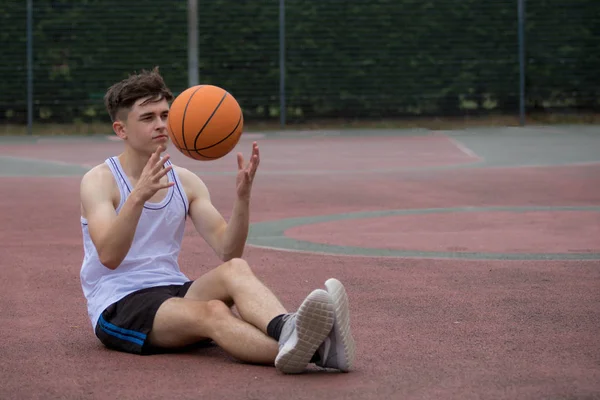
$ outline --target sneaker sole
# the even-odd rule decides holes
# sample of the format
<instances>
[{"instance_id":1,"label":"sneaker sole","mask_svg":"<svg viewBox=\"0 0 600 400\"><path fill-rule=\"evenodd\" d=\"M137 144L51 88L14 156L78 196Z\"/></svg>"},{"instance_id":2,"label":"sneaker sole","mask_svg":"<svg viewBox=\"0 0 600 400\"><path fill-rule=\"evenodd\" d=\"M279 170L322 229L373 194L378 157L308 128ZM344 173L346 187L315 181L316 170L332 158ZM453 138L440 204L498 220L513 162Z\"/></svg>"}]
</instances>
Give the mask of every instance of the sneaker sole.
<instances>
[{"instance_id":1,"label":"sneaker sole","mask_svg":"<svg viewBox=\"0 0 600 400\"><path fill-rule=\"evenodd\" d=\"M334 314L334 306L331 297L327 291L320 289L316 289L306 298L298 310L296 320L297 342L293 347L282 349L277 356L275 362L275 367L282 372L288 374L295 374L303 372L321 344L330 333L333 326Z\"/></svg>"},{"instance_id":2,"label":"sneaker sole","mask_svg":"<svg viewBox=\"0 0 600 400\"><path fill-rule=\"evenodd\" d=\"M331 278L324 283L333 300L335 320L333 330L336 337L337 349L336 347L338 368L344 372L348 372L352 367L354 361L356 350L355 341L351 332L350 323L349 300L345 289L342 283L335 278Z\"/></svg>"}]
</instances>

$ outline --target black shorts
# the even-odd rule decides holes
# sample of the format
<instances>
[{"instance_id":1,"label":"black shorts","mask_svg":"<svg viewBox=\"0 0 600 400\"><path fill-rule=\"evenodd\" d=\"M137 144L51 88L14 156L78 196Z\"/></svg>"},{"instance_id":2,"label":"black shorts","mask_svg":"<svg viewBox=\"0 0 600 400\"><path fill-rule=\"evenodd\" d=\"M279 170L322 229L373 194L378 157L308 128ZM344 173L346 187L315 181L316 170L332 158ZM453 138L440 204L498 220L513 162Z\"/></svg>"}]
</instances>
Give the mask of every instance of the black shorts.
<instances>
[{"instance_id":1,"label":"black shorts","mask_svg":"<svg viewBox=\"0 0 600 400\"><path fill-rule=\"evenodd\" d=\"M173 297L184 297L193 281L189 281L184 284L153 287L140 290L130 294L105 309L99 318L95 330L95 334L106 347L116 350L136 354L151 354L160 351L148 344L147 337L152 328L156 313L163 302Z\"/></svg>"}]
</instances>

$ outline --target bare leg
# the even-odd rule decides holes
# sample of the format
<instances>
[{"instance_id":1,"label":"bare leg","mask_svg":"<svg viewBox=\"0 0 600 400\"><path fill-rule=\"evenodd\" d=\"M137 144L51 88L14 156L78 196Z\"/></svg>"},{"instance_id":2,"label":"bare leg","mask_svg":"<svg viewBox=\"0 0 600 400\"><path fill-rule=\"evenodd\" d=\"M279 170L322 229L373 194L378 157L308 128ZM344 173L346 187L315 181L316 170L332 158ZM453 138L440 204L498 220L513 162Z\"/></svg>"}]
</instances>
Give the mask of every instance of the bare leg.
<instances>
[{"instance_id":1,"label":"bare leg","mask_svg":"<svg viewBox=\"0 0 600 400\"><path fill-rule=\"evenodd\" d=\"M230 306L234 304L240 314L241 318L259 329L266 334L268 323L276 316L287 312L283 306L273 293L255 276L247 263L241 259L232 259L199 278L192 284L185 297L189 299L204 301L218 299Z\"/></svg>"},{"instance_id":2,"label":"bare leg","mask_svg":"<svg viewBox=\"0 0 600 400\"><path fill-rule=\"evenodd\" d=\"M177 348L193 344L205 339L211 339L218 345L234 357L246 362L272 365L278 353L278 345L276 341L267 336L251 325L234 316L228 306L223 302L219 300L202 301L183 298L172 298L163 303L156 314L152 330L149 335L150 344L164 348Z\"/></svg>"},{"instance_id":3,"label":"bare leg","mask_svg":"<svg viewBox=\"0 0 600 400\"><path fill-rule=\"evenodd\" d=\"M255 276L246 262L240 259L234 259L223 264L199 278L191 285L184 298L170 299L161 306L157 313L152 331L149 337L153 344L166 348L184 346L209 337L234 357L246 362L275 364L277 369L285 373L301 373L332 330L334 313L331 297L324 289L316 289L303 301L299 309L282 327L280 343L267 335L267 327L270 321L278 315L288 313L272 292ZM241 318L237 318L230 309L232 305L236 306Z\"/></svg>"}]
</instances>

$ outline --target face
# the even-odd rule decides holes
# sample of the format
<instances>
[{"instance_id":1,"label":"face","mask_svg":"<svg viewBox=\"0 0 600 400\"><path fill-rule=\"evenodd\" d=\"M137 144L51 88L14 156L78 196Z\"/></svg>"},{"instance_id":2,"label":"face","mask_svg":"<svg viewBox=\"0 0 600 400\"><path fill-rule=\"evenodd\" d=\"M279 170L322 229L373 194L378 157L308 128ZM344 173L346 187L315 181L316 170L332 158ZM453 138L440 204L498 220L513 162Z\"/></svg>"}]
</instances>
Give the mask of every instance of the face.
<instances>
[{"instance_id":1,"label":"face","mask_svg":"<svg viewBox=\"0 0 600 400\"><path fill-rule=\"evenodd\" d=\"M127 114L123 113L123 119L119 119L113 123L113 127L117 135L123 139L127 145L140 152L150 154L155 151L160 144L167 146L169 139L167 130L167 126L169 107L168 102L164 99L158 102L144 102L148 99L144 98L138 100Z\"/></svg>"}]
</instances>

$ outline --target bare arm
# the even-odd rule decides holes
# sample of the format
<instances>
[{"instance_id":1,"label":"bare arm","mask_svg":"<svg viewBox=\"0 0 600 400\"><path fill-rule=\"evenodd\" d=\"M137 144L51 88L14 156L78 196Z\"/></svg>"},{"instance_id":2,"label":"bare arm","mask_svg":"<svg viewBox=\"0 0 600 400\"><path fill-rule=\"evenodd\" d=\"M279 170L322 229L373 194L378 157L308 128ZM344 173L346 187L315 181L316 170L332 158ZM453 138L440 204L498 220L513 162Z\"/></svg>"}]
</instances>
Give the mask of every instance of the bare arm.
<instances>
[{"instance_id":1,"label":"bare arm","mask_svg":"<svg viewBox=\"0 0 600 400\"><path fill-rule=\"evenodd\" d=\"M83 212L87 219L90 236L97 250L101 263L110 269L116 269L121 263L130 249L138 222L143 208L143 203L138 196L133 195L129 196L118 215L115 211L111 197L112 189L110 179L110 174L103 171L95 171L85 175L81 182L80 193Z\"/></svg>"},{"instance_id":2,"label":"bare arm","mask_svg":"<svg viewBox=\"0 0 600 400\"><path fill-rule=\"evenodd\" d=\"M166 177L161 183L161 180L172 167L163 168L163 164L168 160L169 155L160 159L160 152L164 149L159 147L155 153L151 156L138 181L118 214L115 211L111 196L113 181L112 174L107 169L99 168L90 171L83 177L80 188L82 210L88 222L88 229L92 240L97 250L101 263L110 269L116 269L125 258L131 247L135 233L145 202L153 196L158 190L172 186L174 182L166 182Z\"/></svg>"},{"instance_id":3,"label":"bare arm","mask_svg":"<svg viewBox=\"0 0 600 400\"><path fill-rule=\"evenodd\" d=\"M183 169L179 173L187 188L190 200L189 213L196 230L214 251L219 258L223 261L242 256L247 238L249 225L249 201L235 199L232 215L228 223L211 202L210 194L206 186L198 176L187 170Z\"/></svg>"},{"instance_id":4,"label":"bare arm","mask_svg":"<svg viewBox=\"0 0 600 400\"><path fill-rule=\"evenodd\" d=\"M211 203L209 191L198 176L187 170L181 168L180 175L185 181L189 192L190 204L189 212L196 229L216 253L221 260L227 261L233 258L240 258L243 254L249 230L249 206L252 183L259 163L259 152L258 145L254 141L252 154L249 163L244 167L243 157L241 153L237 153L238 171L236 182L236 196L232 214L228 224Z\"/></svg>"},{"instance_id":5,"label":"bare arm","mask_svg":"<svg viewBox=\"0 0 600 400\"><path fill-rule=\"evenodd\" d=\"M238 258L242 257L249 231L249 199L243 199L236 197L233 208L232 214L224 234L223 240L226 258L228 259L236 257Z\"/></svg>"}]
</instances>

